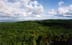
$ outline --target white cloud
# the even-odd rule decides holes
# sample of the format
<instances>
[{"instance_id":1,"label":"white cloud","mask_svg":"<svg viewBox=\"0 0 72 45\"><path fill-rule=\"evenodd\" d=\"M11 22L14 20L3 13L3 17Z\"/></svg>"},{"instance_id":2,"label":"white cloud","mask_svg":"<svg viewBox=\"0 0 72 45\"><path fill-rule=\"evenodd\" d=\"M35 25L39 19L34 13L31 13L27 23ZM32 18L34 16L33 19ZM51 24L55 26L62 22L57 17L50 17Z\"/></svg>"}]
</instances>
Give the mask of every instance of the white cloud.
<instances>
[{"instance_id":1,"label":"white cloud","mask_svg":"<svg viewBox=\"0 0 72 45\"><path fill-rule=\"evenodd\" d=\"M57 4L59 5L57 9L52 9L48 10L48 14L55 15L59 15L68 16L72 16L72 4L71 4L67 6L65 6L63 1L61 1Z\"/></svg>"},{"instance_id":2,"label":"white cloud","mask_svg":"<svg viewBox=\"0 0 72 45\"><path fill-rule=\"evenodd\" d=\"M69 6L69 7L72 12L72 4L70 5Z\"/></svg>"},{"instance_id":3,"label":"white cloud","mask_svg":"<svg viewBox=\"0 0 72 45\"><path fill-rule=\"evenodd\" d=\"M72 16L72 7L70 5L68 6L59 7L58 10L59 14L63 15L64 16ZM69 15L69 13L70 13L70 14Z\"/></svg>"},{"instance_id":4,"label":"white cloud","mask_svg":"<svg viewBox=\"0 0 72 45\"><path fill-rule=\"evenodd\" d=\"M67 7L59 7L58 10L59 14L64 14L68 12L69 12L69 8Z\"/></svg>"},{"instance_id":5,"label":"white cloud","mask_svg":"<svg viewBox=\"0 0 72 45\"><path fill-rule=\"evenodd\" d=\"M5 15L6 16L16 17L20 18L23 17L28 16L32 15L30 16L34 15L41 15L42 14L44 10L43 6L36 1L26 0L16 0L16 2L8 2L8 0L0 0L0 13ZM38 16L38 17L39 17L40 16Z\"/></svg>"},{"instance_id":6,"label":"white cloud","mask_svg":"<svg viewBox=\"0 0 72 45\"><path fill-rule=\"evenodd\" d=\"M50 9L52 10L48 10L48 15L56 15L57 13L55 9Z\"/></svg>"},{"instance_id":7,"label":"white cloud","mask_svg":"<svg viewBox=\"0 0 72 45\"><path fill-rule=\"evenodd\" d=\"M64 4L63 0L62 2L61 0L58 4L59 6L63 6Z\"/></svg>"},{"instance_id":8,"label":"white cloud","mask_svg":"<svg viewBox=\"0 0 72 45\"><path fill-rule=\"evenodd\" d=\"M42 16L39 15L37 15L35 16L40 18Z\"/></svg>"}]
</instances>

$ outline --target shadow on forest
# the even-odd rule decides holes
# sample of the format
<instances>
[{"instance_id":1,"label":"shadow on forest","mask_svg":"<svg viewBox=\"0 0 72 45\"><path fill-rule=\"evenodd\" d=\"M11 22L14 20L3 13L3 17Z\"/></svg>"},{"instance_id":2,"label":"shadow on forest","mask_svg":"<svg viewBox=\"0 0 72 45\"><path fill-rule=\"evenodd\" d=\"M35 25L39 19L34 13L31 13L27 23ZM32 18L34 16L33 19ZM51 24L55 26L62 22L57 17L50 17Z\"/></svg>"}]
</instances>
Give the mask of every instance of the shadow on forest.
<instances>
[{"instance_id":1,"label":"shadow on forest","mask_svg":"<svg viewBox=\"0 0 72 45\"><path fill-rule=\"evenodd\" d=\"M70 34L66 36L66 34L59 34L61 35L57 34L59 35L52 35L54 36L48 35L47 37L43 36L45 37L39 36L37 40L37 45L72 45L72 34ZM44 26L52 27L56 26L63 27L63 28L69 30L67 29L72 29L72 21L70 20L53 20L55 21L51 20L46 20L48 21L44 21L36 22Z\"/></svg>"},{"instance_id":2,"label":"shadow on forest","mask_svg":"<svg viewBox=\"0 0 72 45\"><path fill-rule=\"evenodd\" d=\"M46 20L44 21L39 21L38 23L43 25L44 26L58 26L63 27L69 29L71 28L72 30L72 20Z\"/></svg>"},{"instance_id":3,"label":"shadow on forest","mask_svg":"<svg viewBox=\"0 0 72 45\"><path fill-rule=\"evenodd\" d=\"M56 35L52 37L49 36L49 37L42 38L40 35L37 41L37 45L72 45L72 35L70 33L69 37L65 37L64 35ZM41 41L42 41L42 42L41 43Z\"/></svg>"}]
</instances>

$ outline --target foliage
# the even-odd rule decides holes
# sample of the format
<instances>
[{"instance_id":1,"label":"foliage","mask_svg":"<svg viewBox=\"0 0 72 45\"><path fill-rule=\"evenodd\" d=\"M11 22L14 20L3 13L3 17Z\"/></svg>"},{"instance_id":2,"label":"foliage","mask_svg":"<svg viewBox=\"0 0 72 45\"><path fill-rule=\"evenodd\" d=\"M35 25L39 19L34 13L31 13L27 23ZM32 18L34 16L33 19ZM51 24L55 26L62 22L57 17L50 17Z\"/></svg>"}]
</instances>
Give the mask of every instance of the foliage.
<instances>
[{"instance_id":1,"label":"foliage","mask_svg":"<svg viewBox=\"0 0 72 45\"><path fill-rule=\"evenodd\" d=\"M52 36L61 34L62 33L70 34L69 33L71 34L72 32L72 27L71 29L72 23L71 24L72 21L70 20L46 20L44 21L33 21L19 22L12 22L0 23L0 45L36 45L35 42L36 44L36 40L37 40L39 36L43 36L44 37L48 35ZM69 28L66 27L67 25L68 27ZM34 44L33 44L33 43L34 43Z\"/></svg>"}]
</instances>

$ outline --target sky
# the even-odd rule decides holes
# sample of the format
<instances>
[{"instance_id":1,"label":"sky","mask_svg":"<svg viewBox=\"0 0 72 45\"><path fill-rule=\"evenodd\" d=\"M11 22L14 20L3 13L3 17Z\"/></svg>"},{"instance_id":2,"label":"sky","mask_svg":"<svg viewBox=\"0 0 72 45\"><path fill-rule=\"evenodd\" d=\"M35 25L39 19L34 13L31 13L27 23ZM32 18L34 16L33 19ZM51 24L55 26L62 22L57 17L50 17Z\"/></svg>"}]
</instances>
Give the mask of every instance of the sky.
<instances>
[{"instance_id":1,"label":"sky","mask_svg":"<svg viewBox=\"0 0 72 45\"><path fill-rule=\"evenodd\" d=\"M39 20L52 19L72 19L72 1L70 0L0 0L0 22L9 22L18 21L22 21L35 20Z\"/></svg>"}]
</instances>

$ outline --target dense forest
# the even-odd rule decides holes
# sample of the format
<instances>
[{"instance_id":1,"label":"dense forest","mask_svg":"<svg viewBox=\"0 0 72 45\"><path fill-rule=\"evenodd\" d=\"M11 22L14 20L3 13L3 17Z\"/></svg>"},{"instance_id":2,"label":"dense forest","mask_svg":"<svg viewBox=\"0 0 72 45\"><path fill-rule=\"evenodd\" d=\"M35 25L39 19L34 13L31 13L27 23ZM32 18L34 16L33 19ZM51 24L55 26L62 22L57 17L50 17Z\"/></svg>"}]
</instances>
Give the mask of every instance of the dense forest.
<instances>
[{"instance_id":1,"label":"dense forest","mask_svg":"<svg viewBox=\"0 0 72 45\"><path fill-rule=\"evenodd\" d=\"M43 20L39 21L28 21L14 22L1 22L0 25L0 45L72 45L71 40L72 42L72 20Z\"/></svg>"}]
</instances>

